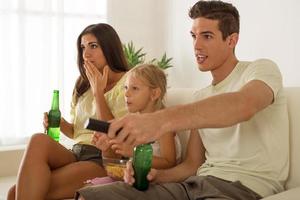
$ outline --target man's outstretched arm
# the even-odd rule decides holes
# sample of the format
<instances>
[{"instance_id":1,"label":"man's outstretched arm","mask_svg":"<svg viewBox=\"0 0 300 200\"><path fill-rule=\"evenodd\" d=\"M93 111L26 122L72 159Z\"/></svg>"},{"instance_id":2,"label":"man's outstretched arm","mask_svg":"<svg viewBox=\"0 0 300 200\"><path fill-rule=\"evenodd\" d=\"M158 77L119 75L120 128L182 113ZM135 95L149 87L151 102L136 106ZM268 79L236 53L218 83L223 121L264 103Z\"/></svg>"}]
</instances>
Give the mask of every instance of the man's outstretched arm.
<instances>
[{"instance_id":1,"label":"man's outstretched arm","mask_svg":"<svg viewBox=\"0 0 300 200\"><path fill-rule=\"evenodd\" d=\"M261 81L257 80L252 80L237 92L226 93L214 96L189 104L171 107L153 113L143 114L134 114L128 115L121 119L113 122L109 130L109 136L118 142L124 141L131 144L139 144L157 140L163 133L188 129L209 128L218 128L230 126L237 123L248 120L254 115L272 103L273 99L273 91L268 85ZM117 137L115 133L120 130Z\"/></svg>"}]
</instances>

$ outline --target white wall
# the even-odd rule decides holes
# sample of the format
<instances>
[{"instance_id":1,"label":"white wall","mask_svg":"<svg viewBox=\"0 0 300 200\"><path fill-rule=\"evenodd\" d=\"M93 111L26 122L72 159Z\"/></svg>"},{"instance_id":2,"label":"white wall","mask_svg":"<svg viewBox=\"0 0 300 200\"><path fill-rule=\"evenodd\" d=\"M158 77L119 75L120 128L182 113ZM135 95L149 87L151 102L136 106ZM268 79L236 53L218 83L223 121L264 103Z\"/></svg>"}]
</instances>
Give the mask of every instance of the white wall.
<instances>
[{"instance_id":1,"label":"white wall","mask_svg":"<svg viewBox=\"0 0 300 200\"><path fill-rule=\"evenodd\" d=\"M25 146L26 145L21 145L23 146L14 146L14 147L10 149L10 147L4 147L0 148L0 161L1 159L0 166L0 179L4 176L14 176L17 174L22 157L24 152Z\"/></svg>"},{"instance_id":2,"label":"white wall","mask_svg":"<svg viewBox=\"0 0 300 200\"><path fill-rule=\"evenodd\" d=\"M166 17L165 13L167 1L155 0L107 0L108 8L108 22L115 28L124 44L132 40L137 49L142 47L147 54L147 59L150 60L155 57L161 57L166 50L165 35Z\"/></svg>"},{"instance_id":3,"label":"white wall","mask_svg":"<svg viewBox=\"0 0 300 200\"><path fill-rule=\"evenodd\" d=\"M299 37L300 33L300 1L294 0L288 0L284 1L280 0L257 0L245 3L241 0L239 1L233 1L240 10L241 20L241 27L240 42L237 51L238 58L251 60L260 57L265 57L273 59L278 64L284 79L284 85L289 86L300 86L299 71L300 73L300 41Z\"/></svg>"},{"instance_id":4,"label":"white wall","mask_svg":"<svg viewBox=\"0 0 300 200\"><path fill-rule=\"evenodd\" d=\"M188 10L197 0L142 0L109 0L108 22L116 28L124 42L133 40L136 45L143 47L148 54L153 57L159 57L165 50L169 56L174 58L173 63L175 67L168 70L169 78L169 85L179 87L202 87L210 82L210 75L198 71L195 63L190 35L191 21L188 16ZM241 18L241 25L240 40L236 50L237 57L241 60L251 60L263 57L272 59L278 64L284 78L284 86L300 86L299 72L300 70L300 59L296 59L300 54L300 41L299 37L300 33L300 1L294 0L254 0L250 1L238 0L230 0L239 10Z\"/></svg>"},{"instance_id":5,"label":"white wall","mask_svg":"<svg viewBox=\"0 0 300 200\"><path fill-rule=\"evenodd\" d=\"M190 8L196 1L190 0L186 1L174 0L176 1L168 0L169 5L168 8L170 9L168 13L165 17L167 18L167 23L166 32L168 40L166 40L167 46L167 51L173 58L174 67L168 70L169 86L174 87L196 87L200 88L208 84L210 80L210 75L208 72L204 73L199 71L195 61L192 43L192 39L190 35L192 20L188 16L188 12Z\"/></svg>"}]
</instances>

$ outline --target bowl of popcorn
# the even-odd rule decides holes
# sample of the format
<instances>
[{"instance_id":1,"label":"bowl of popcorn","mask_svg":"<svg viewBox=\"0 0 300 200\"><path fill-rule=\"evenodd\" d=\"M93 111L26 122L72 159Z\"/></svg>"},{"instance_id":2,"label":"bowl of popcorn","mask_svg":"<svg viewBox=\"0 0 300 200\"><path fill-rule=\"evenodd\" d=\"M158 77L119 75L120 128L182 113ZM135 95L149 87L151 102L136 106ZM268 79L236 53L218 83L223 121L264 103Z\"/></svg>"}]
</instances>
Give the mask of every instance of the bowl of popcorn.
<instances>
[{"instance_id":1,"label":"bowl of popcorn","mask_svg":"<svg viewBox=\"0 0 300 200\"><path fill-rule=\"evenodd\" d=\"M124 172L125 167L126 169L126 164L129 159L128 158L124 158L118 159L120 158L114 158L104 157L102 158L103 162L103 165L107 173L107 175L116 180L123 180Z\"/></svg>"}]
</instances>

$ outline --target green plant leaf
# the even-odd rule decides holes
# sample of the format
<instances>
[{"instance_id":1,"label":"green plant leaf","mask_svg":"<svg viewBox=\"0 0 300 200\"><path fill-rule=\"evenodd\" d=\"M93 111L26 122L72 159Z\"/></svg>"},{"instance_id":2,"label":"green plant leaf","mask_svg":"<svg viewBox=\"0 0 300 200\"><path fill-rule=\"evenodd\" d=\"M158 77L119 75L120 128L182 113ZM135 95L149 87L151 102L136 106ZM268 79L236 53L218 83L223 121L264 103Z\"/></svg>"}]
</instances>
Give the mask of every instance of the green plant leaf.
<instances>
[{"instance_id":1,"label":"green plant leaf","mask_svg":"<svg viewBox=\"0 0 300 200\"><path fill-rule=\"evenodd\" d=\"M166 69L172 67L173 67L170 62L172 62L170 61L174 58L167 58L167 56L165 52L161 59L157 61L156 65L160 68L162 69Z\"/></svg>"},{"instance_id":2,"label":"green plant leaf","mask_svg":"<svg viewBox=\"0 0 300 200\"><path fill-rule=\"evenodd\" d=\"M135 48L132 41L131 41L127 44L123 45L124 52L128 63L130 68L131 68L139 64L140 64L144 63L146 54L147 53L143 53L143 48L139 48L137 51Z\"/></svg>"},{"instance_id":3,"label":"green plant leaf","mask_svg":"<svg viewBox=\"0 0 300 200\"><path fill-rule=\"evenodd\" d=\"M130 68L134 67L134 66L145 63L146 52L145 54L143 51L143 47L140 48L136 50L132 41L128 42L130 43L124 44L123 45L124 53ZM168 58L166 54L167 53L164 53L161 59L157 60L158 59L154 58L147 63L150 63L156 65L160 68L162 69L166 69L174 66L171 65L171 60L174 58Z\"/></svg>"}]
</instances>

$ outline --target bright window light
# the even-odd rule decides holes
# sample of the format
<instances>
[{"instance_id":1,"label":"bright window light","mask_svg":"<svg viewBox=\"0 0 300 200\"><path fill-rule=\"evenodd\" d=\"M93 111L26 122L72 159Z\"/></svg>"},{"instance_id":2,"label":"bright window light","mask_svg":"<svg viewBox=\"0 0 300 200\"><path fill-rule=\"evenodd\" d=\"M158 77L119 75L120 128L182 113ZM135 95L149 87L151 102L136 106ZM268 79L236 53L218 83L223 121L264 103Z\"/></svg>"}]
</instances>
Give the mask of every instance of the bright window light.
<instances>
[{"instance_id":1,"label":"bright window light","mask_svg":"<svg viewBox=\"0 0 300 200\"><path fill-rule=\"evenodd\" d=\"M60 89L60 109L64 117L68 120L69 116L71 97L75 81L79 74L76 62L76 41L79 34L86 26L96 23L106 22L106 0L0 0L0 23L2 28L0 30L0 61L1 59L0 72L1 76L0 81L1 100L0 105L0 122L1 126L0 139L0 146L14 144L24 143L32 134L43 131L42 120L43 122L43 112L49 111L51 105L52 93L54 89Z\"/></svg>"}]
</instances>

